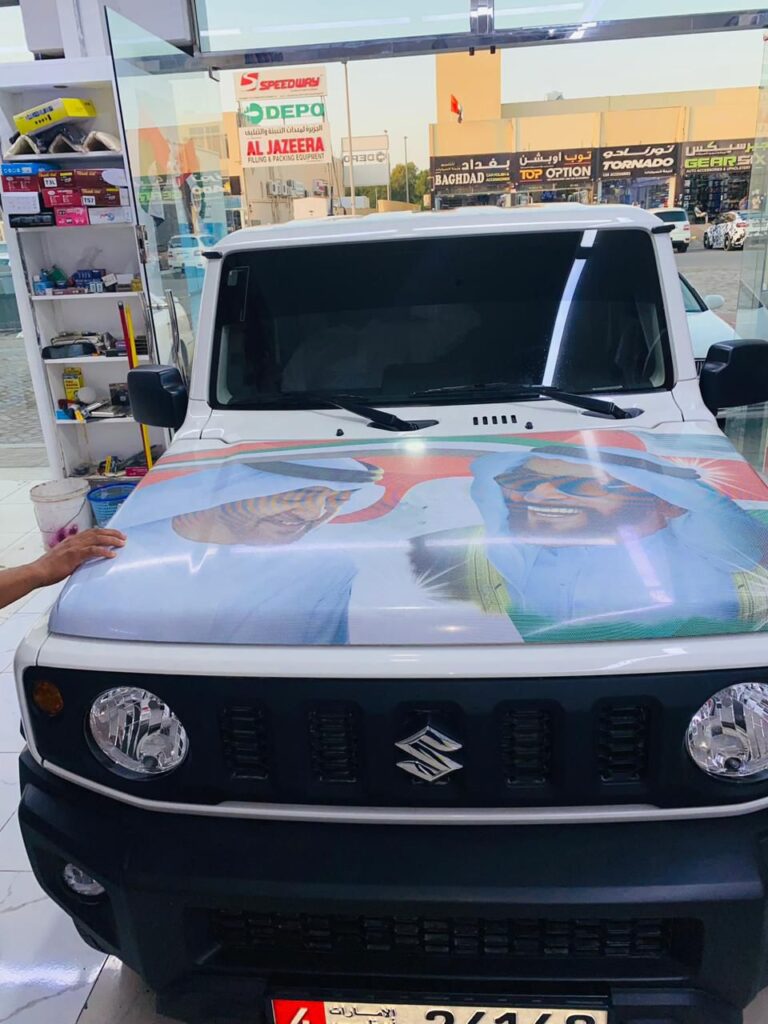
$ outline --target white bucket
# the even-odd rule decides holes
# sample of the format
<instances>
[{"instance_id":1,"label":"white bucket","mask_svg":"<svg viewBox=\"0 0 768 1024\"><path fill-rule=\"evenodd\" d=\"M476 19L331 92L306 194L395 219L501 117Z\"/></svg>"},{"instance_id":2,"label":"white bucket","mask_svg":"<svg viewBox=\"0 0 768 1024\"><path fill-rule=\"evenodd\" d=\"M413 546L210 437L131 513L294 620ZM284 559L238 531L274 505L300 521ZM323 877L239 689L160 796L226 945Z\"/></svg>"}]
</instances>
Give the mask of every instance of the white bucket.
<instances>
[{"instance_id":1,"label":"white bucket","mask_svg":"<svg viewBox=\"0 0 768 1024\"><path fill-rule=\"evenodd\" d=\"M90 487L88 481L83 479L67 479L42 483L32 488L30 492L38 525L46 548L50 549L68 537L88 528L93 525L92 512L87 497Z\"/></svg>"}]
</instances>

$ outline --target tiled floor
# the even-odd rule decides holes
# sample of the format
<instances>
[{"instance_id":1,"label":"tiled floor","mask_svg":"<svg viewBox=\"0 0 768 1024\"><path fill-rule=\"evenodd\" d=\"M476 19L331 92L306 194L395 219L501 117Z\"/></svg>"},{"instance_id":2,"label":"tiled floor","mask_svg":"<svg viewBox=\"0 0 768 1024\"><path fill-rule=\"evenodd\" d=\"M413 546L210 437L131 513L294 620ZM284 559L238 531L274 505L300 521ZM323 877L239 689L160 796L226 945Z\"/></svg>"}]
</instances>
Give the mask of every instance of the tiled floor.
<instances>
[{"instance_id":1,"label":"tiled floor","mask_svg":"<svg viewBox=\"0 0 768 1024\"><path fill-rule=\"evenodd\" d=\"M58 588L49 588L0 611L0 835L0 1022L19 1024L171 1024L170 1020L155 1013L153 996L139 979L114 958L105 958L82 943L68 917L41 892L29 868L17 824L17 755L23 744L18 731L18 714L11 666L16 645L42 612L46 612ZM39 469L0 469L0 567L24 563L41 552L28 491L45 473ZM750 1008L744 1024L768 1024L768 995Z\"/></svg>"}]
</instances>

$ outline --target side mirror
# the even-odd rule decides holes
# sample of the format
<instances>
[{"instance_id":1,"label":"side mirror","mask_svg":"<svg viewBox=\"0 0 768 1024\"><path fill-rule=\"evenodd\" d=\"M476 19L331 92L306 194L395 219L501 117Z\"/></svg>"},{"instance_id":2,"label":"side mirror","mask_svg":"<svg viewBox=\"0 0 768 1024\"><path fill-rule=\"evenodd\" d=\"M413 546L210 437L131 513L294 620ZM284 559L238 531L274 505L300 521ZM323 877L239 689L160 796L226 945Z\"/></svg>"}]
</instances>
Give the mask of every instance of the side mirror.
<instances>
[{"instance_id":1,"label":"side mirror","mask_svg":"<svg viewBox=\"0 0 768 1024\"><path fill-rule=\"evenodd\" d=\"M755 404L768 401L768 342L757 339L735 339L711 345L699 378L700 388L704 404L714 414L721 409Z\"/></svg>"},{"instance_id":2,"label":"side mirror","mask_svg":"<svg viewBox=\"0 0 768 1024\"><path fill-rule=\"evenodd\" d=\"M715 310L720 308L725 304L725 300L723 296L718 294L709 294L704 297L704 304L711 310Z\"/></svg>"},{"instance_id":3,"label":"side mirror","mask_svg":"<svg viewBox=\"0 0 768 1024\"><path fill-rule=\"evenodd\" d=\"M143 365L129 371L127 380L130 403L133 417L139 422L146 425L178 429L185 419L188 401L188 392L177 367L157 365Z\"/></svg>"}]
</instances>

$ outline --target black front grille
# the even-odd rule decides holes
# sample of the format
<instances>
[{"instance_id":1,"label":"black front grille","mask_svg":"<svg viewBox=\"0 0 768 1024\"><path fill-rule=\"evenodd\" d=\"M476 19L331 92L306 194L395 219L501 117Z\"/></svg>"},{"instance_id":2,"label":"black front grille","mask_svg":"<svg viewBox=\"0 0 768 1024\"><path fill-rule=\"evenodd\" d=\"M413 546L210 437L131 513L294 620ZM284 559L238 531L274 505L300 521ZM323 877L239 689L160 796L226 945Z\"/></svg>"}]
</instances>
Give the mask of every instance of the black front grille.
<instances>
[{"instance_id":1,"label":"black front grille","mask_svg":"<svg viewBox=\"0 0 768 1024\"><path fill-rule=\"evenodd\" d=\"M501 710L501 747L505 782L511 786L544 785L552 781L552 741L553 717L551 709L532 707L508 708Z\"/></svg>"},{"instance_id":2,"label":"black front grille","mask_svg":"<svg viewBox=\"0 0 768 1024\"><path fill-rule=\"evenodd\" d=\"M505 919L399 916L292 915L215 910L209 913L210 937L224 949L277 956L281 954L353 955L360 954L405 954L420 957L452 957L526 959L656 960L666 958L688 961L696 957L698 922L660 919L598 919L580 918L557 920L535 918Z\"/></svg>"},{"instance_id":3,"label":"black front grille","mask_svg":"<svg viewBox=\"0 0 768 1024\"><path fill-rule=\"evenodd\" d=\"M646 775L648 763L649 709L642 705L610 704L600 710L598 724L598 754L600 779L607 783L631 783L641 781Z\"/></svg>"},{"instance_id":4,"label":"black front grille","mask_svg":"<svg viewBox=\"0 0 768 1024\"><path fill-rule=\"evenodd\" d=\"M317 704L309 709L307 723L311 773L314 781L336 783L353 783L359 780L359 734L357 720L357 708L350 703L338 704Z\"/></svg>"},{"instance_id":5,"label":"black front grille","mask_svg":"<svg viewBox=\"0 0 768 1024\"><path fill-rule=\"evenodd\" d=\"M268 749L267 715L264 708L256 705L227 706L222 712L220 718L220 734L223 752L224 762L228 771L233 778L242 779L264 780L269 777L270 765Z\"/></svg>"}]
</instances>

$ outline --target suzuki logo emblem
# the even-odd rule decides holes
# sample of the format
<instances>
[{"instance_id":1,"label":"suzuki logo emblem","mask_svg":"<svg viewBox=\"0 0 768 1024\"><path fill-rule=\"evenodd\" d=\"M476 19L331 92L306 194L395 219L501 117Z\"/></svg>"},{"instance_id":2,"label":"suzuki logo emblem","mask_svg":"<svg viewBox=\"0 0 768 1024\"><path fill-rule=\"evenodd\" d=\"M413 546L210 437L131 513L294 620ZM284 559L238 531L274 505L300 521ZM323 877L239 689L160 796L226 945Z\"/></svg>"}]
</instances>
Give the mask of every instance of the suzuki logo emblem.
<instances>
[{"instance_id":1,"label":"suzuki logo emblem","mask_svg":"<svg viewBox=\"0 0 768 1024\"><path fill-rule=\"evenodd\" d=\"M410 755L410 759L397 762L397 766L422 781L433 783L464 766L446 755L462 750L462 745L428 724L427 726L411 736L396 743L396 747Z\"/></svg>"}]
</instances>

